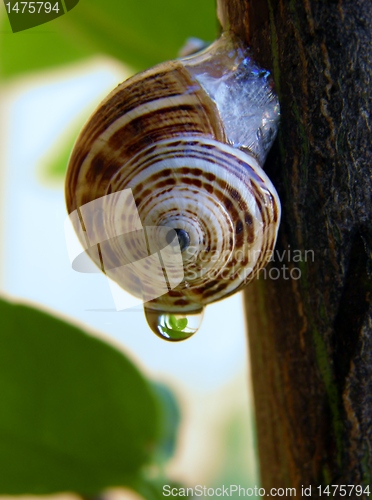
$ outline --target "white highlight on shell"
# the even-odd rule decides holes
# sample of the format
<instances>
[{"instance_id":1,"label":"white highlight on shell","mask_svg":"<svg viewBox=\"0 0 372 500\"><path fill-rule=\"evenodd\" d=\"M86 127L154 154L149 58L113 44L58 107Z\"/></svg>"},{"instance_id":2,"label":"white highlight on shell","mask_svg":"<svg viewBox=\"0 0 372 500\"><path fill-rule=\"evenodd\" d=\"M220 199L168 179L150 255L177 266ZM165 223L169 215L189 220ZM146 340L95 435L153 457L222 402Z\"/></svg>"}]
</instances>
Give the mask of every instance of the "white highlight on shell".
<instances>
[{"instance_id":1,"label":"white highlight on shell","mask_svg":"<svg viewBox=\"0 0 372 500\"><path fill-rule=\"evenodd\" d=\"M182 254L186 280L189 284L189 288L185 288L183 292L186 297L192 297L193 287L202 285L207 280L218 278L234 257L235 247L235 237L234 222L222 202L218 201L215 196L195 187L190 188L180 182L183 167L200 169L205 173L217 174L216 161L220 156L221 162L225 154L230 155L229 169L218 167L218 177L228 185L230 189L239 192L255 222L253 243L245 242L242 249L248 260L247 265L241 267L237 265L237 275L228 279L223 295L231 293L242 285L250 276L255 269L269 231L274 231L276 237L276 228L265 226L255 197L250 187L250 179L255 177L267 197L266 210L271 211L274 199L278 209L278 219L280 219L280 207L279 198L272 183L253 156L231 146L208 138L194 137L194 144L190 147L193 137L187 136L157 142L156 158L150 166L141 170L138 164L146 164L148 153L154 155L152 146L147 147L125 164L126 175L132 179L128 182L119 175L117 181L112 178L112 185L115 190L120 188L122 183L128 188L135 188L138 184L148 185L148 178L169 169L177 183L169 190L154 189L137 207L144 226L154 226L158 225L186 230L190 237L190 250ZM206 228L213 228L216 260L208 258L207 243L203 243ZM210 156L203 159L199 157L193 158L194 153L208 151ZM184 152L182 156L176 155L165 157L168 150ZM191 213L197 213L197 219L191 217ZM190 303L190 310L196 306ZM217 296L213 296L210 301L214 301ZM191 152L187 158L186 150ZM195 261L195 269L191 264Z\"/></svg>"},{"instance_id":2,"label":"white highlight on shell","mask_svg":"<svg viewBox=\"0 0 372 500\"><path fill-rule=\"evenodd\" d=\"M109 283L117 310L127 309L157 298L179 285L184 278L183 263L176 233L172 228L163 226L143 227L138 214L137 207L131 189L127 189L98 198L84 205L70 214L65 221L65 232L67 247L72 267L76 270L82 272L100 272L99 264L109 279ZM129 297L122 289L131 293L130 278L133 274L138 277L141 286L136 295L136 299ZM116 256L114 267L112 262L113 252L110 241L115 241L115 249L120 251ZM124 210L127 216L124 222L121 215ZM170 230L172 239L169 244L167 240ZM114 205L118 210L109 209L110 205ZM121 288L114 284L118 281L122 284ZM97 264L94 266L90 258Z\"/></svg>"},{"instance_id":3,"label":"white highlight on shell","mask_svg":"<svg viewBox=\"0 0 372 500\"><path fill-rule=\"evenodd\" d=\"M81 167L81 176L85 176L91 166L91 162L100 151L103 145L108 154L109 148L109 139L121 128L135 119L145 114L156 110L168 108L170 105L175 106L182 104L183 105L187 104L192 105L197 102L195 96L189 96L182 95L175 97L165 97L152 102L140 105L125 114L119 118L108 127L101 136L98 137L84 161ZM115 150L111 149L113 155L115 155Z\"/></svg>"}]
</instances>

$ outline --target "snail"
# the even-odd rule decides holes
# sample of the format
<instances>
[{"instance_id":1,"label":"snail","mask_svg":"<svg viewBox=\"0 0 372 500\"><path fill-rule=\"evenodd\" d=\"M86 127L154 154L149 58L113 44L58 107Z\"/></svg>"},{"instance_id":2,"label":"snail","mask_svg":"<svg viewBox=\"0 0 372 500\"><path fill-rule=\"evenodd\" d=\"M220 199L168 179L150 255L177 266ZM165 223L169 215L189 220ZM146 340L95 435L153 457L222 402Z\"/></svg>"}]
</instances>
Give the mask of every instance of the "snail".
<instances>
[{"instance_id":1,"label":"snail","mask_svg":"<svg viewBox=\"0 0 372 500\"><path fill-rule=\"evenodd\" d=\"M205 306L235 293L255 278L271 257L275 245L280 218L280 203L276 190L262 168L267 154L276 136L279 117L279 105L269 73L252 62L248 49L238 37L230 32L226 32L205 50L185 58L160 64L125 81L110 93L90 118L77 139L69 163L66 181L66 201L69 214L75 214L75 230L94 263L122 288L143 299L147 321L156 334L168 340L183 340L197 331ZM126 192L133 196L121 196Z\"/></svg>"}]
</instances>

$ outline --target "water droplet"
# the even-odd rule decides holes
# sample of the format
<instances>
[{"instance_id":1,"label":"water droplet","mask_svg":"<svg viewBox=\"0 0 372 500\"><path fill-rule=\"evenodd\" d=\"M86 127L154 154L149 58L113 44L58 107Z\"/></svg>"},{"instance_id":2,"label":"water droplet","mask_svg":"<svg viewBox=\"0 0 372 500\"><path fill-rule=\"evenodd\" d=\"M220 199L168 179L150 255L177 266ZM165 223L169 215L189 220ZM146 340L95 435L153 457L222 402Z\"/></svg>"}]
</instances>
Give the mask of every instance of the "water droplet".
<instances>
[{"instance_id":1,"label":"water droplet","mask_svg":"<svg viewBox=\"0 0 372 500\"><path fill-rule=\"evenodd\" d=\"M145 307L144 309L146 318L149 326L156 335L165 340L175 342L188 339L196 333L200 327L203 316L203 308L195 312L189 312L186 314L172 314L153 310Z\"/></svg>"}]
</instances>

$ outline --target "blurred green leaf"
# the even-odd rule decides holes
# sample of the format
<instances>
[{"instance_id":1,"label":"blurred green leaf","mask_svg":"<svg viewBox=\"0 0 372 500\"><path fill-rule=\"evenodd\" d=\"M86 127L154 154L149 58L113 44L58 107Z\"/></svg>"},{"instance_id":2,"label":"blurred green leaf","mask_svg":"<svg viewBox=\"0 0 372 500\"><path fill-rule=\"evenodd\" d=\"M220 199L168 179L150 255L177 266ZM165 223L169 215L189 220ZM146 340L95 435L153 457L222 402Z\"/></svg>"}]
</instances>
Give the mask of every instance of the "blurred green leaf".
<instances>
[{"instance_id":1,"label":"blurred green leaf","mask_svg":"<svg viewBox=\"0 0 372 500\"><path fill-rule=\"evenodd\" d=\"M155 478L141 477L137 483L132 484L132 489L138 493L147 500L164 500L165 497L169 496L169 488L163 490L164 486L167 485L171 488L170 489L174 488L178 489L185 486L179 482L167 479L163 477Z\"/></svg>"},{"instance_id":2,"label":"blurred green leaf","mask_svg":"<svg viewBox=\"0 0 372 500\"><path fill-rule=\"evenodd\" d=\"M58 150L50 159L50 152L48 152L46 158L41 162L44 164L40 174L48 180L64 181L68 164L72 150L81 129L86 120L82 120L78 127L74 126L70 126L67 134L63 137L59 138L58 142L63 146L56 148L53 144L52 148Z\"/></svg>"},{"instance_id":3,"label":"blurred green leaf","mask_svg":"<svg viewBox=\"0 0 372 500\"><path fill-rule=\"evenodd\" d=\"M87 46L83 44L79 44L79 37L67 36L60 32L56 23L63 21L66 17L72 16L77 7L68 14L44 25L16 33L12 32L8 19L5 15L1 17L0 28L0 40L1 44L0 65L0 75L3 80L9 77L32 71L37 71L49 67L54 67L86 58L92 55L92 50Z\"/></svg>"},{"instance_id":4,"label":"blurred green leaf","mask_svg":"<svg viewBox=\"0 0 372 500\"><path fill-rule=\"evenodd\" d=\"M165 385L159 382L153 382L152 385L158 397L157 399L161 405L160 434L157 442L156 457L159 462L164 462L173 456L176 448L177 442L176 443L180 423L181 415L178 403L172 391Z\"/></svg>"},{"instance_id":5,"label":"blurred green leaf","mask_svg":"<svg viewBox=\"0 0 372 500\"><path fill-rule=\"evenodd\" d=\"M45 174L48 180L64 180L69 160L73 146L76 141L77 134L75 134L74 138L71 139L64 148L62 152L49 164L47 166L43 175Z\"/></svg>"},{"instance_id":6,"label":"blurred green leaf","mask_svg":"<svg viewBox=\"0 0 372 500\"><path fill-rule=\"evenodd\" d=\"M78 4L79 0L64 0L65 5L67 10L68 11L75 7Z\"/></svg>"},{"instance_id":7,"label":"blurred green leaf","mask_svg":"<svg viewBox=\"0 0 372 500\"><path fill-rule=\"evenodd\" d=\"M127 485L138 479L140 469L151 456L158 433L158 405L153 390L129 360L113 347L73 326L40 311L23 305L15 305L0 299L0 494L45 494L60 491L73 491L87 495L97 493L108 486Z\"/></svg>"},{"instance_id":8,"label":"blurred green leaf","mask_svg":"<svg viewBox=\"0 0 372 500\"><path fill-rule=\"evenodd\" d=\"M171 0L141 0L80 0L77 6L65 15L47 24L18 33L12 33L8 19L4 15L1 26L2 49L1 60L1 74L3 78L26 72L39 70L46 67L55 66L84 58L91 55L105 54L127 63L139 70L144 69L162 61L175 58L188 37L197 37L207 40L212 40L216 37L217 25L214 0L189 0L182 2Z\"/></svg>"}]
</instances>

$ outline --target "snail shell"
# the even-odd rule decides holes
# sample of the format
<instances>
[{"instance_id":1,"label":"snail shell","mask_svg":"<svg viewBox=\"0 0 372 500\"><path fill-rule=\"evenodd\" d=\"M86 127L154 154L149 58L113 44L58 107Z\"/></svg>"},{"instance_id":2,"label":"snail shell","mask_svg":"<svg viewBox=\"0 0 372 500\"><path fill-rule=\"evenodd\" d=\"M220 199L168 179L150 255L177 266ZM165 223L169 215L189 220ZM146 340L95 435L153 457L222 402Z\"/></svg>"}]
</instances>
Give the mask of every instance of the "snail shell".
<instances>
[{"instance_id":1,"label":"snail shell","mask_svg":"<svg viewBox=\"0 0 372 500\"><path fill-rule=\"evenodd\" d=\"M99 251L89 253L94 262L125 290L143 299L154 298L146 304L147 310L185 313L198 311L205 305L235 293L255 277L270 259L275 243L280 217L280 203L275 188L261 167L276 135L279 113L279 105L268 73L256 66L242 42L230 33L225 33L205 51L184 59L163 63L124 82L108 95L88 121L77 140L69 164L66 182L67 210L71 214L77 209L82 228L75 228L83 242L88 230L96 236L89 240L102 242ZM176 231L182 256L168 272L168 286L158 294L160 269L150 272L149 265L135 268L125 264L143 259L152 253L139 225L133 226L133 218L129 208L132 200L113 196L131 188L142 227L151 228L163 238L163 248L175 238L167 236L170 227ZM101 200L100 209L93 214L83 210L95 200ZM181 263L183 279L172 286L172 273L176 275ZM112 235L126 235L123 239Z\"/></svg>"}]
</instances>

